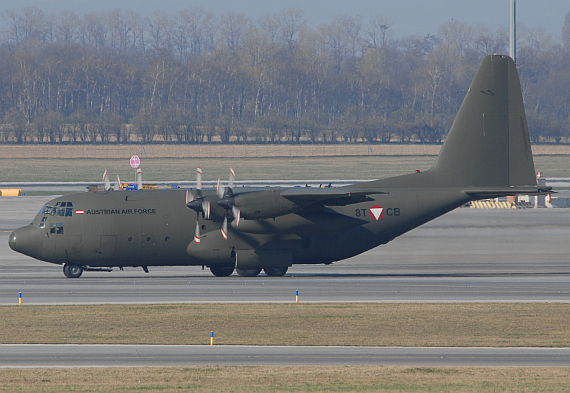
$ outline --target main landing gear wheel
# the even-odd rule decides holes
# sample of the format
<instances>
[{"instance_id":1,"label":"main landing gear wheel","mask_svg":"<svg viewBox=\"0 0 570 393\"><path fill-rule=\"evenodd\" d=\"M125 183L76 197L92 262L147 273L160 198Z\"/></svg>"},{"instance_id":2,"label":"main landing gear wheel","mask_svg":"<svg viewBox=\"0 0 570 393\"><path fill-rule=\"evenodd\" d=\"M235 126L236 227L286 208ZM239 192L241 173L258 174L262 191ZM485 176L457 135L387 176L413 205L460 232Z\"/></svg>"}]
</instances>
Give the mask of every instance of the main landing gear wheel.
<instances>
[{"instance_id":1,"label":"main landing gear wheel","mask_svg":"<svg viewBox=\"0 0 570 393\"><path fill-rule=\"evenodd\" d=\"M63 269L64 275L68 278L78 278L82 275L83 271L83 267L81 265L71 264L64 264Z\"/></svg>"},{"instance_id":2,"label":"main landing gear wheel","mask_svg":"<svg viewBox=\"0 0 570 393\"><path fill-rule=\"evenodd\" d=\"M288 269L288 267L267 267L263 269L267 276L273 276L280 277L285 275Z\"/></svg>"},{"instance_id":3,"label":"main landing gear wheel","mask_svg":"<svg viewBox=\"0 0 570 393\"><path fill-rule=\"evenodd\" d=\"M261 271L261 268L239 268L239 267L235 269L239 276L244 277L255 277L259 275Z\"/></svg>"},{"instance_id":4,"label":"main landing gear wheel","mask_svg":"<svg viewBox=\"0 0 570 393\"><path fill-rule=\"evenodd\" d=\"M212 273L213 274L218 277L225 277L229 276L233 273L234 269L234 266L211 266L210 269Z\"/></svg>"}]
</instances>

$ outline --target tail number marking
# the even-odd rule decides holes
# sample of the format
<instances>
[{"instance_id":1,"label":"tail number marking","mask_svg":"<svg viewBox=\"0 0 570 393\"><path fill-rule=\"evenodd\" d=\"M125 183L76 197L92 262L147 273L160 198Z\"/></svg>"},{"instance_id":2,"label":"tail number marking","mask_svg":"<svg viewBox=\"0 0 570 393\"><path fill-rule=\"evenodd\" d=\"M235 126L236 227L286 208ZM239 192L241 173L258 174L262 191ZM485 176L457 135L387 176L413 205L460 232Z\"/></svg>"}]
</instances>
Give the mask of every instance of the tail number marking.
<instances>
[{"instance_id":1,"label":"tail number marking","mask_svg":"<svg viewBox=\"0 0 570 393\"><path fill-rule=\"evenodd\" d=\"M399 207L391 208L384 208L378 205L370 206L370 209L361 209L356 209L356 217L362 217L366 214L366 210L368 210L369 215L372 219L377 221L383 218L384 215L391 216L400 216L401 212Z\"/></svg>"}]
</instances>

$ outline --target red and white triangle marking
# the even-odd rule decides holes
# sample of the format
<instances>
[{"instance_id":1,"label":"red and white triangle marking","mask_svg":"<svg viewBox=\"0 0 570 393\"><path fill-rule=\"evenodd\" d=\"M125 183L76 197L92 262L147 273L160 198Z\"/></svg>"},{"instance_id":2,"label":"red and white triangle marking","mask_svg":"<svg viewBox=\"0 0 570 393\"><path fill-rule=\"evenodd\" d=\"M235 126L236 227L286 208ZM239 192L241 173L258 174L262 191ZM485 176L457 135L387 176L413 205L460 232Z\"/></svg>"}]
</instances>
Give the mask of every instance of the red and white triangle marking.
<instances>
[{"instance_id":1,"label":"red and white triangle marking","mask_svg":"<svg viewBox=\"0 0 570 393\"><path fill-rule=\"evenodd\" d=\"M384 216L384 208L378 205L374 205L369 209L369 213L370 215L373 219L378 221L379 220Z\"/></svg>"}]
</instances>

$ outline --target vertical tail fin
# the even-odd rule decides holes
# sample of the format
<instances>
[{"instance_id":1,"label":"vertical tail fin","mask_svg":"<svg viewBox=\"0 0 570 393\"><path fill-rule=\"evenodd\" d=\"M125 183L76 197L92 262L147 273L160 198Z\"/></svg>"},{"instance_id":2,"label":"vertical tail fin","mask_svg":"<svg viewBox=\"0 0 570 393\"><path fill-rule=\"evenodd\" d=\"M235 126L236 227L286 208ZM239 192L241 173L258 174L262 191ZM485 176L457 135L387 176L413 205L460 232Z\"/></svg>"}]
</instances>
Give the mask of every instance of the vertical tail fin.
<instances>
[{"instance_id":1,"label":"vertical tail fin","mask_svg":"<svg viewBox=\"0 0 570 393\"><path fill-rule=\"evenodd\" d=\"M429 170L431 179L441 186L464 187L505 187L536 186L535 173L519 77L514 61L509 56L493 55L484 58L479 68L447 137L434 166Z\"/></svg>"}]
</instances>

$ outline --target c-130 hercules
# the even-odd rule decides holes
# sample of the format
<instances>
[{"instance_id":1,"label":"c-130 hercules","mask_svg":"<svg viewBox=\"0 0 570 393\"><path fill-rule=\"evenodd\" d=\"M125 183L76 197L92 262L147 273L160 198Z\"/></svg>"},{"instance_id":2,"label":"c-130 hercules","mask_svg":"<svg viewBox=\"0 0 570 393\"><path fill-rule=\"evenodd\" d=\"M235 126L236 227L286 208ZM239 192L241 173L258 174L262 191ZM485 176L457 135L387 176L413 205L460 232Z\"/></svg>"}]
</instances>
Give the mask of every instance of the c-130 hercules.
<instances>
[{"instance_id":1,"label":"c-130 hercules","mask_svg":"<svg viewBox=\"0 0 570 393\"><path fill-rule=\"evenodd\" d=\"M109 270L114 267L141 266L148 273L148 266L206 265L215 276L230 276L235 269L240 276L257 276L263 269L268 276L282 276L292 264L327 264L354 256L385 243L470 201L519 194L542 194L551 189L537 185L519 78L514 62L509 56L494 55L484 57L434 166L427 171L336 188L233 188L233 172L228 187L222 187L219 192L201 189L200 172L196 189L178 190L107 191L63 196L50 201L29 225L15 230L8 240L13 250L47 262L64 265L63 270L67 277L78 278L84 270Z\"/></svg>"}]
</instances>

